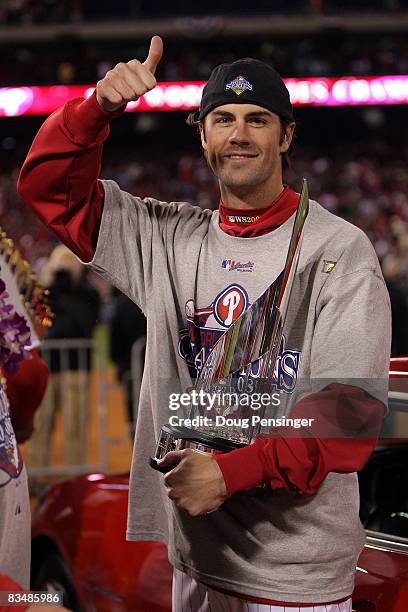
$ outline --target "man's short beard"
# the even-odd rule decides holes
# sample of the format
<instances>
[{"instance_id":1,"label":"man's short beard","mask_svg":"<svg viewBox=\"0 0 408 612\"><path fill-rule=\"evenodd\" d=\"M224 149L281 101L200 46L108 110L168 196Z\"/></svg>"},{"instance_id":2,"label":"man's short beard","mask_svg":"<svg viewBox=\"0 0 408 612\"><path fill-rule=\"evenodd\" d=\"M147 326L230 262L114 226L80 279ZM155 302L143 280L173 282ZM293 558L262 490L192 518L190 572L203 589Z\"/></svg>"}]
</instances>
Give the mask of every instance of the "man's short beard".
<instances>
[{"instance_id":1,"label":"man's short beard","mask_svg":"<svg viewBox=\"0 0 408 612\"><path fill-rule=\"evenodd\" d=\"M259 178L255 172L253 175L252 180L248 181L248 178L243 177L244 182L241 184L235 180L226 180L222 177L220 175L216 170L211 163L210 159L206 150L203 151L208 166L211 171L220 183L235 193L240 196L245 196L247 193L252 191L255 186L259 185Z\"/></svg>"},{"instance_id":2,"label":"man's short beard","mask_svg":"<svg viewBox=\"0 0 408 612\"><path fill-rule=\"evenodd\" d=\"M214 173L219 182L220 188L222 184L222 186L227 189L236 196L240 198L244 199L252 194L259 189L260 185L260 177L255 174L249 177L242 177L242 182L239 177L232 178L228 176L224 177Z\"/></svg>"}]
</instances>

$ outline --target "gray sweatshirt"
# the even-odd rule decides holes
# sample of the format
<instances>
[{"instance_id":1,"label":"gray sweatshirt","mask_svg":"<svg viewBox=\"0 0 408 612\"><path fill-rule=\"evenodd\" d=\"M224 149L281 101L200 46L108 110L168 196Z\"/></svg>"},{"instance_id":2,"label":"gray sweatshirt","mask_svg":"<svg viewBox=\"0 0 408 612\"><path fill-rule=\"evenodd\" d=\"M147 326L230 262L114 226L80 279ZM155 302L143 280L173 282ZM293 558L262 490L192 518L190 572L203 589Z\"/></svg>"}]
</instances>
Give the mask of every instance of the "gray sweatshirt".
<instances>
[{"instance_id":1,"label":"gray sweatshirt","mask_svg":"<svg viewBox=\"0 0 408 612\"><path fill-rule=\"evenodd\" d=\"M356 562L364 542L364 531L360 522L357 474L330 473L313 497L279 490L262 497L243 492L234 495L213 514L195 518L176 508L166 495L162 475L148 466L161 426L170 420L168 393L185 390L206 356L193 334L214 341L245 308L255 301L283 269L294 217L272 232L256 238L236 238L221 232L217 213L182 203L167 203L149 199L141 200L122 191L113 181L104 181L105 204L96 252L90 266L135 301L148 317L146 358L131 471L127 539L132 540L159 540L168 544L170 560L175 567L212 586L254 596L289 602L328 602L347 596L352 592ZM284 349L290 357L290 378L285 378L294 399L298 380L313 380L312 391L332 380L358 380L371 395L386 403L385 383L388 376L390 349L390 305L379 264L369 240L360 230L311 201L300 259L284 330Z\"/></svg>"}]
</instances>

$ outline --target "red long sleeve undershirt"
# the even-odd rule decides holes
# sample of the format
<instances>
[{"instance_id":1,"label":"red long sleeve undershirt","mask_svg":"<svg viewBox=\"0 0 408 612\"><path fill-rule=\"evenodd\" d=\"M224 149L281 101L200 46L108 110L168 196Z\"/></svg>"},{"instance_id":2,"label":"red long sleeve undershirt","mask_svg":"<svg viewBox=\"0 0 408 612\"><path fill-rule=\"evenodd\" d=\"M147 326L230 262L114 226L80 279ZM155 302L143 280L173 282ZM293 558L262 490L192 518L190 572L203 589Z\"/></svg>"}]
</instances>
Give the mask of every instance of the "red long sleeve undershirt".
<instances>
[{"instance_id":1,"label":"red long sleeve undershirt","mask_svg":"<svg viewBox=\"0 0 408 612\"><path fill-rule=\"evenodd\" d=\"M76 254L84 261L90 261L95 250L103 210L104 192L102 184L98 179L101 167L102 146L109 133L109 122L122 111L111 114L102 110L98 103L95 94L87 99L74 99L53 113L45 122L35 138L20 173L17 188L24 201L49 228Z\"/></svg>"},{"instance_id":2,"label":"red long sleeve undershirt","mask_svg":"<svg viewBox=\"0 0 408 612\"><path fill-rule=\"evenodd\" d=\"M90 261L94 254L102 215L104 195L102 183L98 179L100 168L103 143L108 136L110 120L124 111L112 114L101 110L94 93L88 100L76 99L71 101L48 118L34 140L19 177L18 190L23 199L48 227L74 252L84 261ZM336 410L340 402L348 421L349 438L345 438L342 426L328 438L325 432L309 431L310 437L289 437L287 428L275 432L273 437L259 438L249 447L216 457L223 474L229 495L255 486L266 481L275 489L291 490L313 495L329 472L351 473L360 470L374 449L379 432L384 409L383 404L358 388L341 385L332 385L325 390L310 396L298 403L292 416L314 418L316 423L323 422L328 413ZM286 188L276 201L258 211L250 211L250 215L259 218L252 223L229 221L228 215L248 215L249 211L233 211L220 203L220 226L225 232L235 235L252 237L271 231L292 215L296 207L297 196L292 190ZM354 437L368 423L370 427L370 435Z\"/></svg>"}]
</instances>

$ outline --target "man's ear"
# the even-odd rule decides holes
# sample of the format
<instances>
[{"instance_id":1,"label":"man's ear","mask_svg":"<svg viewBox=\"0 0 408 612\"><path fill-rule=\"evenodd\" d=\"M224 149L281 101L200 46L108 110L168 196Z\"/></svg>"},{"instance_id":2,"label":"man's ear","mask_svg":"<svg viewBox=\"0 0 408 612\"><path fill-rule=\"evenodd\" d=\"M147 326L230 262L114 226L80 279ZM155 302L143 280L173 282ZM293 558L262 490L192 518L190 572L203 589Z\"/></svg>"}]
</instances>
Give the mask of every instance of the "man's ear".
<instances>
[{"instance_id":1,"label":"man's ear","mask_svg":"<svg viewBox=\"0 0 408 612\"><path fill-rule=\"evenodd\" d=\"M202 147L205 152L207 151L207 147L205 131L204 121L199 123L199 127L201 143Z\"/></svg>"},{"instance_id":2,"label":"man's ear","mask_svg":"<svg viewBox=\"0 0 408 612\"><path fill-rule=\"evenodd\" d=\"M282 153L286 153L289 149L292 142L293 137L296 125L296 124L297 123L294 122L287 124L285 134L280 146L280 152Z\"/></svg>"}]
</instances>

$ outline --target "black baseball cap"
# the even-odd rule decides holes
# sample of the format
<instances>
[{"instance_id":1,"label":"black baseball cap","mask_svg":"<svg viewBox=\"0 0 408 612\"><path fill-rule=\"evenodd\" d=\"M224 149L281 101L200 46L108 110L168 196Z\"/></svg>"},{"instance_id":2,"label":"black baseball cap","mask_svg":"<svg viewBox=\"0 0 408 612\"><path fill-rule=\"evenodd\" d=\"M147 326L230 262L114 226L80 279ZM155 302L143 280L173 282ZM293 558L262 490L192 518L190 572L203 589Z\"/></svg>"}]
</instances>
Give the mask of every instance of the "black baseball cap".
<instances>
[{"instance_id":1,"label":"black baseball cap","mask_svg":"<svg viewBox=\"0 0 408 612\"><path fill-rule=\"evenodd\" d=\"M290 100L289 93L281 77L273 67L261 61L250 58L243 58L231 63L224 63L214 68L207 83L204 88L197 120L202 121L206 115L216 107L227 104L254 104L270 110L289 122L294 121L293 108Z\"/></svg>"}]
</instances>

